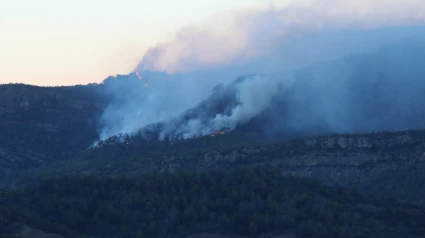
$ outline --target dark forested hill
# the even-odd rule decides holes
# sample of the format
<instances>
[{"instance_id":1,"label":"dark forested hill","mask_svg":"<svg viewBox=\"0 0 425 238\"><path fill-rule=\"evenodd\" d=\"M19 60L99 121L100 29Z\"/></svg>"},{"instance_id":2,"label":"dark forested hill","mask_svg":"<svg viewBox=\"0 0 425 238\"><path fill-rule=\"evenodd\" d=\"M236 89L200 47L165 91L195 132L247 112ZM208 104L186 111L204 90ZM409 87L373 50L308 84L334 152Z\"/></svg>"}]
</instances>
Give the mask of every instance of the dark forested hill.
<instances>
[{"instance_id":1,"label":"dark forested hill","mask_svg":"<svg viewBox=\"0 0 425 238\"><path fill-rule=\"evenodd\" d=\"M70 87L38 87L18 84L0 85L0 175L10 172L16 172L48 165L52 162L69 159L77 156L99 138L98 130L118 126L114 133L121 133L120 126L127 128L127 124L140 133L132 136L129 142L125 136L107 139L100 144L112 145L96 151L98 158L111 158L113 163L117 163L117 157L123 157L113 153L114 142L127 141L137 152L122 160L139 158L156 150L160 152L173 153L178 157L199 150L203 151L241 145L264 143L270 136L277 140L288 139L335 133L367 133L385 130L398 130L425 129L425 121L420 118L425 117L425 82L425 67L418 63L425 61L425 38L419 36L383 48L375 53L358 55L328 62L323 62L289 73L282 74L263 82L281 90L273 97L260 104L268 104L257 111L256 104L256 90L245 92L252 96L246 103L238 96L245 87L243 83L254 79L250 76L243 76L223 87L216 87L209 96L192 108L188 108L175 118L147 125L141 124L139 129L137 120L124 120L135 115L121 115L129 111L143 117L145 107L143 98L151 98L151 94L162 90L146 90L144 83L133 74L107 78L102 84ZM207 132L202 135L224 132L216 124L215 118L225 118L233 120L240 117L228 116L237 108L245 104L252 111L239 114L251 116L240 121L233 121L235 132L215 139L208 136L184 142L173 143L181 134L199 136L200 134L185 131L191 128ZM107 107L108 116L98 120ZM166 139L162 142L158 141L164 134ZM112 120L104 119L112 116Z\"/></svg>"},{"instance_id":2,"label":"dark forested hill","mask_svg":"<svg viewBox=\"0 0 425 238\"><path fill-rule=\"evenodd\" d=\"M398 203L391 200L364 196L353 190L328 187L312 180L280 175L279 169L239 169L230 171L215 170L205 173L187 172L165 173L130 177L126 176L122 177L97 178L92 176L60 176L32 184L20 191L4 190L0 193L0 212L10 224L25 224L33 228L70 237L187 237L199 233L207 233L225 236L252 237L268 234L262 237L279 237L316 238L341 237L351 238L364 237L407 237L422 237L425 232L425 209L411 205ZM9 229L9 233L19 232L19 225L14 229Z\"/></svg>"},{"instance_id":3,"label":"dark forested hill","mask_svg":"<svg viewBox=\"0 0 425 238\"><path fill-rule=\"evenodd\" d=\"M88 147L97 137L97 130L98 118L107 102L98 94L99 87L95 85L64 87L40 87L18 84L0 85L0 175L6 172L15 171L36 167L52 161L65 159Z\"/></svg>"},{"instance_id":4,"label":"dark forested hill","mask_svg":"<svg viewBox=\"0 0 425 238\"><path fill-rule=\"evenodd\" d=\"M89 174L102 176L109 175L136 174L187 169L198 171L207 171L218 168L227 169L243 167L272 167L279 168L283 174L300 175L318 179L329 185L356 186L365 191L385 196L391 196L425 205L424 173L425 167L425 130L417 131L387 132L369 134L335 135L294 140L275 143L265 143L261 138L256 141L256 134L231 133L215 136L209 136L188 140L169 142L159 142L147 144L137 144L130 140L91 149L81 154L77 158L52 164L38 169L20 173L18 177L28 180L40 176L48 176L56 174Z\"/></svg>"}]
</instances>

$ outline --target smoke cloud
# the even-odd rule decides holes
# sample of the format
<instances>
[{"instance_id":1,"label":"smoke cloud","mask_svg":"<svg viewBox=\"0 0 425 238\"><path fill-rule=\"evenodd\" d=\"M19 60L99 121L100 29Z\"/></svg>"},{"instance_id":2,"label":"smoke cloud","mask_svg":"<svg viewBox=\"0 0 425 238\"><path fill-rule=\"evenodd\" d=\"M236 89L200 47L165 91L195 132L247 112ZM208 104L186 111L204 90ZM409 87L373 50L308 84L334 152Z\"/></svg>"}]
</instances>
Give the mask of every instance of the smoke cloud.
<instances>
[{"instance_id":1,"label":"smoke cloud","mask_svg":"<svg viewBox=\"0 0 425 238\"><path fill-rule=\"evenodd\" d=\"M120 133L155 132L159 139L172 138L188 138L212 133L219 130L231 130L243 124L252 123L265 117L269 118L267 126L262 126L262 130L286 133L299 133L308 131L345 132L422 126L420 122L410 123L414 118L411 108L417 105L421 87L413 87L414 83L421 86L425 73L417 69L425 59L420 53L414 56L406 54L413 47L407 43L396 43L403 49L393 54L391 49L377 51L383 46L392 44L408 37L419 38L425 35L416 35L425 29L425 2L413 0L401 1L347 1L325 0L321 1L302 1L281 9L243 13L214 19L210 25L188 27L178 32L172 41L158 44L147 52L135 70L140 73L142 81L134 73L107 78L102 85L107 96L111 98L111 103L103 114L99 131L101 140ZM336 60L353 54L376 53L356 58L364 63L354 62L347 59ZM360 106L361 102L367 105L377 94L381 99L372 107ZM382 61L398 69L394 76ZM401 110L409 120L400 119L396 114L397 110ZM377 112L382 112L384 116L392 116L394 120L382 120ZM406 78L405 68L417 72ZM399 97L387 97L398 92L407 93ZM364 124L358 122L371 115L371 120ZM263 73L240 78L232 81L239 76L253 73ZM409 64L403 64L403 68L398 67L407 56ZM381 108L392 104L390 113ZM362 98L359 90L365 90L368 94ZM316 63L335 59L332 63ZM397 87L401 84L411 86ZM375 60L367 60L373 56Z\"/></svg>"},{"instance_id":2,"label":"smoke cloud","mask_svg":"<svg viewBox=\"0 0 425 238\"><path fill-rule=\"evenodd\" d=\"M321 0L319 1L298 1L285 8L241 13L231 16L218 16L210 21L214 23L203 26L194 26L186 28L178 32L172 41L159 44L148 51L136 69L141 70L165 70L171 73L184 72L238 63L242 64L253 59L271 54L275 49L283 44L290 42L304 35L322 31L357 27L367 29L377 28L385 26L391 26L421 24L425 23L425 2L418 0L408 0L404 1L386 0L353 1L349 0Z\"/></svg>"},{"instance_id":3,"label":"smoke cloud","mask_svg":"<svg viewBox=\"0 0 425 238\"><path fill-rule=\"evenodd\" d=\"M169 138L167 139L183 138L185 139L210 134L219 131L228 131L232 130L239 125L247 122L269 107L270 103L279 91L279 85L281 82L273 80L263 75L252 75L243 77L226 87L222 86L217 86L211 96L209 97L192 110L188 110L179 117L169 121L165 121L160 131L159 139Z\"/></svg>"}]
</instances>

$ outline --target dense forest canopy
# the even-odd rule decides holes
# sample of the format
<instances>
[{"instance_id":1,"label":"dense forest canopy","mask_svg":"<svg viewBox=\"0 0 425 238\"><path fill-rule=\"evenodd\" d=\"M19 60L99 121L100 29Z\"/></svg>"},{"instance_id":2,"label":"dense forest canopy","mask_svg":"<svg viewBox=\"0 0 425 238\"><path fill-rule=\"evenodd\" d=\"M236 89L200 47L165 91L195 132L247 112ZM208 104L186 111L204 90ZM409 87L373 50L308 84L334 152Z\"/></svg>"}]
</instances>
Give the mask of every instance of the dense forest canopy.
<instances>
[{"instance_id":1,"label":"dense forest canopy","mask_svg":"<svg viewBox=\"0 0 425 238\"><path fill-rule=\"evenodd\" d=\"M310 179L281 175L277 169L238 169L229 171L217 170L204 173L181 171L174 173L148 174L135 177L125 176L116 177L66 176L54 177L33 183L22 190L4 189L1 193L1 214L10 222L24 223L31 227L70 237L183 237L193 234L206 232L256 237L262 234L294 234L299 237L422 237L425 232L425 209L412 205L398 203L394 200L377 198L362 195L355 190L328 187Z\"/></svg>"}]
</instances>

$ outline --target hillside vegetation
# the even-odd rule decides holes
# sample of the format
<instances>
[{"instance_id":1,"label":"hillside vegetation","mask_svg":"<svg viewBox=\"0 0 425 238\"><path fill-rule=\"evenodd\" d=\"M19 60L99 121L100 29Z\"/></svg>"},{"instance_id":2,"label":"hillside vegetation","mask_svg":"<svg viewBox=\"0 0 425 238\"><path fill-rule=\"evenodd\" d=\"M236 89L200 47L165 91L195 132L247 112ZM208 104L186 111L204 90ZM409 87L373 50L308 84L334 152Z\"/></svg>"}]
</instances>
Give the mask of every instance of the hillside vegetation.
<instances>
[{"instance_id":1,"label":"hillside vegetation","mask_svg":"<svg viewBox=\"0 0 425 238\"><path fill-rule=\"evenodd\" d=\"M394 201L364 196L355 191L328 187L312 180L282 175L278 169L238 169L229 171L217 170L205 173L200 173L180 171L175 173L149 174L141 176L129 177L60 176L32 184L23 190L4 189L1 194L1 213L11 223L25 224L30 227L70 237L185 237L193 234L202 233L256 237L262 234L291 234L301 238L318 237L422 237L425 232L425 209L411 205L398 203Z\"/></svg>"},{"instance_id":2,"label":"hillside vegetation","mask_svg":"<svg viewBox=\"0 0 425 238\"><path fill-rule=\"evenodd\" d=\"M187 169L203 172L219 168L226 169L245 167L271 167L278 168L284 174L311 177L332 186L356 186L362 191L388 197L394 197L419 204L425 204L424 172L425 166L425 130L416 131L388 132L369 134L345 135L335 135L271 143L265 143L261 136L257 139L256 134L247 134L235 132L218 136L208 136L195 139L170 142L156 142L139 144L130 139L119 143L112 143L99 148L90 149L74 159L59 162L24 172L15 175L23 184L36 178L58 174L89 174L97 176L132 174L139 174Z\"/></svg>"},{"instance_id":3,"label":"hillside vegetation","mask_svg":"<svg viewBox=\"0 0 425 238\"><path fill-rule=\"evenodd\" d=\"M99 93L99 86L94 85L66 87L40 87L18 84L10 84L8 85L0 85L0 176L5 173L37 167L51 162L70 158L80 151L86 149L97 137L97 130L98 118L101 112L106 105L106 101Z\"/></svg>"}]
</instances>

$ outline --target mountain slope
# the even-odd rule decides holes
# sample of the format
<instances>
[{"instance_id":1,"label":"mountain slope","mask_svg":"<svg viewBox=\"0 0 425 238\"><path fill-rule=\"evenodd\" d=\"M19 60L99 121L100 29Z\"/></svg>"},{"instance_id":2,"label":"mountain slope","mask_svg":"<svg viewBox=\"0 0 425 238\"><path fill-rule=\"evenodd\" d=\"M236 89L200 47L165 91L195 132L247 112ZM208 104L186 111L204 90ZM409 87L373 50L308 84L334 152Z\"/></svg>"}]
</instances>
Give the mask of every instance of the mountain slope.
<instances>
[{"instance_id":1,"label":"mountain slope","mask_svg":"<svg viewBox=\"0 0 425 238\"><path fill-rule=\"evenodd\" d=\"M270 81L259 81L247 88L245 83L263 78L252 76L242 77L227 86L218 86L210 96L193 108L170 120L152 124L135 134L113 137L100 143L100 148L85 150L97 137L97 127L107 122L97 119L108 106L124 98L110 96L110 87L125 82L120 95L125 94L133 81L145 87L139 79L125 76L107 78L104 84L72 87L45 88L20 85L0 85L1 94L0 107L0 172L12 179L31 179L40 175L49 175L57 173L73 173L116 174L171 170L182 168L204 171L214 168L230 168L244 166L277 166L285 173L292 173L316 177L329 184L354 185L367 188L371 191L382 189L392 195L422 203L423 188L417 185L424 181L421 171L423 167L423 131L412 131L329 137L316 140L325 141L312 146L309 139L268 145L271 136L275 141L306 137L319 134L369 132L387 130L425 129L425 103L425 82L425 67L420 67L425 55L425 38L415 38L392 45L372 54L360 55L329 62L325 62L285 75L292 79L280 80L281 75L271 77ZM233 132L208 130L212 128L208 123L213 122L218 118L238 119ZM177 140L173 137L162 136L166 134L180 135L187 129L207 130L206 136L188 140ZM272 82L266 88L276 88L278 93L270 98L261 96L267 94L255 87ZM235 112L238 107L249 109L249 114ZM248 115L249 121L231 115ZM258 110L258 99L264 100ZM241 91L247 98L241 97ZM329 148L321 144L330 144ZM410 173L416 176L405 176ZM350 145L344 147L340 143Z\"/></svg>"},{"instance_id":2,"label":"mountain slope","mask_svg":"<svg viewBox=\"0 0 425 238\"><path fill-rule=\"evenodd\" d=\"M19 173L16 178L30 181L34 178L62 174L90 174L100 176L130 174L139 174L187 169L198 171L207 171L219 168L228 169L243 167L270 167L279 168L283 174L306 176L321 180L326 184L334 186L355 186L367 192L371 192L381 196L389 196L425 205L424 173L425 165L425 129L417 131L387 132L368 134L338 135L295 140L277 143L265 143L262 139L255 141L256 134L242 134L238 135L233 132L225 135L209 136L188 140L169 142L161 142L140 146L140 144L128 142L110 144L100 148L91 149L74 159L56 163L37 169Z\"/></svg>"},{"instance_id":3,"label":"mountain slope","mask_svg":"<svg viewBox=\"0 0 425 238\"><path fill-rule=\"evenodd\" d=\"M131 120L137 110L149 105L149 98L155 98L155 94L150 95L148 89L143 99L126 98L118 103L117 109L107 112L111 114L118 113L127 119L122 131L140 135L150 139L165 139L188 138L211 134L217 131L228 131L234 129L247 132L260 132L276 138L285 139L332 133L365 133L375 131L421 129L425 128L425 121L420 119L425 117L425 105L421 102L425 100L425 68L422 63L425 59L425 37L419 37L404 40L367 54L355 55L335 60L318 63L295 71L270 75L249 75L243 76L224 86L219 85L201 102L177 116L150 124L145 124L136 120ZM128 80L120 88L142 87L140 80ZM120 132L117 120L106 121L107 126ZM185 94L196 94L193 89L188 87ZM118 110L126 105L130 105L128 110ZM158 114L166 113L162 109L158 109ZM124 90L119 90L118 95L124 94ZM167 100L162 104L170 104ZM156 88L155 93L162 88ZM164 76L164 83L168 79Z\"/></svg>"},{"instance_id":4,"label":"mountain slope","mask_svg":"<svg viewBox=\"0 0 425 238\"><path fill-rule=\"evenodd\" d=\"M210 95L196 106L171 119L148 125L133 135L133 141L143 145L158 139L172 140L179 138L227 132L232 129L239 133L249 133L262 134L268 139L272 138L279 140L334 133L363 133L386 130L404 130L425 128L425 105L421 102L425 100L425 67L420 67L425 58L425 38L417 37L388 46L375 53L354 56L313 65L294 72L261 77L253 75L241 77L226 86L217 86ZM135 90L127 97L126 92L135 84L145 88L144 84L133 75L106 78L103 84L83 86L46 88L23 85L0 85L0 174L34 168L58 160L71 158L87 148L99 137L99 133L111 124L103 116L106 111L110 114L119 116L114 117L113 124L126 123L117 119L126 118L123 111L114 112L114 108L118 108L142 92ZM276 89L276 95L269 97L263 96L269 93L266 89ZM132 100L130 108L138 108L140 102ZM108 140L125 141L125 137ZM119 91L118 95L110 93ZM149 98L148 94L141 98Z\"/></svg>"},{"instance_id":5,"label":"mountain slope","mask_svg":"<svg viewBox=\"0 0 425 238\"><path fill-rule=\"evenodd\" d=\"M17 84L0 85L0 175L9 172L22 170L39 166L56 160L67 159L74 155L79 151L86 149L97 137L97 120L107 101L98 94L99 87L95 85L67 87L40 87Z\"/></svg>"}]
</instances>

